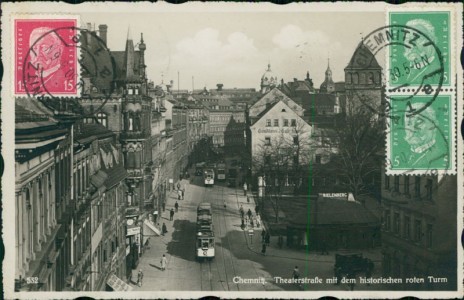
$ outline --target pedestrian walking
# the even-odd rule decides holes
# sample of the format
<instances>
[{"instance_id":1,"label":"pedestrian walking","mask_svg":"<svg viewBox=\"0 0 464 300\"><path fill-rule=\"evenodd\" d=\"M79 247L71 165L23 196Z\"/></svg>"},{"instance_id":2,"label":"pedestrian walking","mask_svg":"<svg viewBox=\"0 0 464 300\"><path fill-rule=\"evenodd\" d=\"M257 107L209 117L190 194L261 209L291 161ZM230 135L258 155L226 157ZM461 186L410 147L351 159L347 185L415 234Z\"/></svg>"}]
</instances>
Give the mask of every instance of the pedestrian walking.
<instances>
[{"instance_id":1,"label":"pedestrian walking","mask_svg":"<svg viewBox=\"0 0 464 300\"><path fill-rule=\"evenodd\" d=\"M182 196L182 194L181 190L178 190L177 195L178 193L178 200L181 200Z\"/></svg>"},{"instance_id":2,"label":"pedestrian walking","mask_svg":"<svg viewBox=\"0 0 464 300\"><path fill-rule=\"evenodd\" d=\"M176 200L175 207L175 212L178 212L179 205L177 201Z\"/></svg>"},{"instance_id":3,"label":"pedestrian walking","mask_svg":"<svg viewBox=\"0 0 464 300\"><path fill-rule=\"evenodd\" d=\"M241 220L241 229L244 230L245 226L244 219L243 217Z\"/></svg>"},{"instance_id":4,"label":"pedestrian walking","mask_svg":"<svg viewBox=\"0 0 464 300\"><path fill-rule=\"evenodd\" d=\"M248 218L251 219L252 215L251 209L250 208L247 212Z\"/></svg>"},{"instance_id":5,"label":"pedestrian walking","mask_svg":"<svg viewBox=\"0 0 464 300\"><path fill-rule=\"evenodd\" d=\"M137 284L140 288L142 286L143 282L143 273L141 268L138 273L137 280Z\"/></svg>"},{"instance_id":6,"label":"pedestrian walking","mask_svg":"<svg viewBox=\"0 0 464 300\"><path fill-rule=\"evenodd\" d=\"M262 241L263 244L265 241L266 231L263 229L261 233Z\"/></svg>"},{"instance_id":7,"label":"pedestrian walking","mask_svg":"<svg viewBox=\"0 0 464 300\"><path fill-rule=\"evenodd\" d=\"M294 266L296 267L294 268L292 276L294 280L295 284L297 284L299 289L302 289L302 286L300 281L299 280L300 276L300 272L299 271L298 266Z\"/></svg>"},{"instance_id":8,"label":"pedestrian walking","mask_svg":"<svg viewBox=\"0 0 464 300\"><path fill-rule=\"evenodd\" d=\"M171 208L170 213L170 221L174 220L173 219L173 218L175 211L174 213L174 209Z\"/></svg>"},{"instance_id":9,"label":"pedestrian walking","mask_svg":"<svg viewBox=\"0 0 464 300\"><path fill-rule=\"evenodd\" d=\"M167 228L165 223L163 221L162 230L162 234L164 237L165 233L167 233Z\"/></svg>"},{"instance_id":10,"label":"pedestrian walking","mask_svg":"<svg viewBox=\"0 0 464 300\"><path fill-rule=\"evenodd\" d=\"M246 181L243 185L244 196L248 195L247 194L247 185Z\"/></svg>"},{"instance_id":11,"label":"pedestrian walking","mask_svg":"<svg viewBox=\"0 0 464 300\"><path fill-rule=\"evenodd\" d=\"M178 181L177 186L177 190L180 190L181 185L180 184Z\"/></svg>"},{"instance_id":12,"label":"pedestrian walking","mask_svg":"<svg viewBox=\"0 0 464 300\"><path fill-rule=\"evenodd\" d=\"M292 275L293 279L299 279L300 275L300 274L298 266L295 266L294 271L293 269L293 273Z\"/></svg>"},{"instance_id":13,"label":"pedestrian walking","mask_svg":"<svg viewBox=\"0 0 464 300\"><path fill-rule=\"evenodd\" d=\"M264 243L262 244L262 248L261 252L264 257L266 254L266 244Z\"/></svg>"},{"instance_id":14,"label":"pedestrian walking","mask_svg":"<svg viewBox=\"0 0 464 300\"><path fill-rule=\"evenodd\" d=\"M239 209L241 216L242 220L244 217L244 210L242 204Z\"/></svg>"},{"instance_id":15,"label":"pedestrian walking","mask_svg":"<svg viewBox=\"0 0 464 300\"><path fill-rule=\"evenodd\" d=\"M182 189L181 192L182 200L184 200L185 189Z\"/></svg>"},{"instance_id":16,"label":"pedestrian walking","mask_svg":"<svg viewBox=\"0 0 464 300\"><path fill-rule=\"evenodd\" d=\"M164 200L162 203L162 206L163 211L164 213L165 209L166 204Z\"/></svg>"},{"instance_id":17,"label":"pedestrian walking","mask_svg":"<svg viewBox=\"0 0 464 300\"><path fill-rule=\"evenodd\" d=\"M160 261L161 266L161 270L164 271L165 271L167 263L167 259L165 255L164 253Z\"/></svg>"},{"instance_id":18,"label":"pedestrian walking","mask_svg":"<svg viewBox=\"0 0 464 300\"><path fill-rule=\"evenodd\" d=\"M153 220L154 224L157 224L158 216L158 211L156 211L158 210L154 211L153 216Z\"/></svg>"},{"instance_id":19,"label":"pedestrian walking","mask_svg":"<svg viewBox=\"0 0 464 300\"><path fill-rule=\"evenodd\" d=\"M255 212L257 216L259 213L259 206L258 203L255 207Z\"/></svg>"},{"instance_id":20,"label":"pedestrian walking","mask_svg":"<svg viewBox=\"0 0 464 300\"><path fill-rule=\"evenodd\" d=\"M270 244L270 235L268 231L265 236L265 242L267 245L268 247Z\"/></svg>"}]
</instances>

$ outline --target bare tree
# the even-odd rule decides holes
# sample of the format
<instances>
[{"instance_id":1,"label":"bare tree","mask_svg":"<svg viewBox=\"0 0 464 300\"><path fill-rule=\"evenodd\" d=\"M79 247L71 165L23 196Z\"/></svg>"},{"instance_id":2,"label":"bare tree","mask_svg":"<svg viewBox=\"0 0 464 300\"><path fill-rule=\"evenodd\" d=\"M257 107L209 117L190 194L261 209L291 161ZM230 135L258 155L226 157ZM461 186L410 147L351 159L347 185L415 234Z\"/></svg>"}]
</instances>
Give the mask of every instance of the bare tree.
<instances>
[{"instance_id":1,"label":"bare tree","mask_svg":"<svg viewBox=\"0 0 464 300\"><path fill-rule=\"evenodd\" d=\"M303 120L299 120L294 124L290 124L293 126L284 128L278 136L274 136L274 140L268 141L263 140L255 149L252 159L253 169L255 173L260 174L264 177L265 183L265 193L266 201L272 205L275 215L275 221L278 222L279 206L281 205L283 196L290 193L294 194L298 192L308 173L309 163L311 161L315 147L311 137L310 127ZM264 206L264 202L260 205Z\"/></svg>"},{"instance_id":2,"label":"bare tree","mask_svg":"<svg viewBox=\"0 0 464 300\"><path fill-rule=\"evenodd\" d=\"M371 110L361 106L351 108L343 123L335 129L334 134L328 141L333 147L337 149L337 154L332 156L331 161L327 165L326 171L341 179L340 184L346 188L346 190L352 192L355 197L370 193L374 176L380 174L385 139L384 126L384 119Z\"/></svg>"}]
</instances>

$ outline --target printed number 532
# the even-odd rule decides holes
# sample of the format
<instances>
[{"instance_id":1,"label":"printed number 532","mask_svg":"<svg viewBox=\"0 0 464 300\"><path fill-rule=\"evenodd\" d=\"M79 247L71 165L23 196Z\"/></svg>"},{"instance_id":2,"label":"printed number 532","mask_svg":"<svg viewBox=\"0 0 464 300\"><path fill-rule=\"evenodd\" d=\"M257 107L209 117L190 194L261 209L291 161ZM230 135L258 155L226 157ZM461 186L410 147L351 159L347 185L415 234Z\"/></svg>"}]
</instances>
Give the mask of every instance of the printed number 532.
<instances>
[{"instance_id":1,"label":"printed number 532","mask_svg":"<svg viewBox=\"0 0 464 300\"><path fill-rule=\"evenodd\" d=\"M26 277L26 283L29 284L38 284L38 277Z\"/></svg>"}]
</instances>

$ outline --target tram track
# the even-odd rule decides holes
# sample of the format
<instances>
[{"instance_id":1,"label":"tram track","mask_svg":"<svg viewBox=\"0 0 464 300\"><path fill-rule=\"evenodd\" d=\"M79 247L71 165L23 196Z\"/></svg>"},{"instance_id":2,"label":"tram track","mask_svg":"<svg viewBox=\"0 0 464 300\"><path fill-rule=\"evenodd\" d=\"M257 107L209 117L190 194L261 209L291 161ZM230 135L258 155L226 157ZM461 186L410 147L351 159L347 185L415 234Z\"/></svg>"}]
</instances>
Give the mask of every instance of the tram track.
<instances>
[{"instance_id":1,"label":"tram track","mask_svg":"<svg viewBox=\"0 0 464 300\"><path fill-rule=\"evenodd\" d=\"M222 249L224 265L226 264L226 255L229 259L229 260L233 275L232 278L237 275L236 268L234 260L232 253L232 244L228 235L227 224L228 224L226 215L227 207L221 206L222 203L226 203L227 199L223 198L225 197L224 193L225 187L220 184L217 197L219 214L221 215L223 220L219 222L220 226L220 235L224 234L225 240L227 244L229 251L225 251L223 246ZM238 283L234 283L235 287L236 287L237 291L240 291L240 287ZM224 268L224 269L227 277L227 270L228 269ZM228 287L231 291L229 284L229 279L228 282ZM222 230L221 225L223 226L224 230ZM227 252L227 255L223 254Z\"/></svg>"}]
</instances>

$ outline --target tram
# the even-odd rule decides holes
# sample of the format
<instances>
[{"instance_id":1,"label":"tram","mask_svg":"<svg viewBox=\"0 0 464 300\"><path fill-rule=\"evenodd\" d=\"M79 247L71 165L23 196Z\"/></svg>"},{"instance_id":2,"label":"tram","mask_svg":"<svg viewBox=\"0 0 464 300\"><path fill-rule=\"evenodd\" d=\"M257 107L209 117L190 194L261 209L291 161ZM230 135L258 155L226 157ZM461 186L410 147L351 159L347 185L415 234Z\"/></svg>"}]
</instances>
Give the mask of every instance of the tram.
<instances>
[{"instance_id":1,"label":"tram","mask_svg":"<svg viewBox=\"0 0 464 300\"><path fill-rule=\"evenodd\" d=\"M226 180L226 164L224 163L218 163L217 166L217 179L218 181L222 181Z\"/></svg>"},{"instance_id":2,"label":"tram","mask_svg":"<svg viewBox=\"0 0 464 300\"><path fill-rule=\"evenodd\" d=\"M203 174L203 170L206 164L205 162L200 162L195 165L195 175L197 176L201 176Z\"/></svg>"},{"instance_id":3,"label":"tram","mask_svg":"<svg viewBox=\"0 0 464 300\"><path fill-rule=\"evenodd\" d=\"M204 172L204 185L207 186L209 185L212 186L214 185L214 180L215 176L214 171L213 169L206 169Z\"/></svg>"},{"instance_id":4,"label":"tram","mask_svg":"<svg viewBox=\"0 0 464 300\"><path fill-rule=\"evenodd\" d=\"M195 255L198 260L207 259L213 259L215 255L214 238L214 231L212 219L211 203L203 202L198 206L197 211L197 217L196 240Z\"/></svg>"}]
</instances>

